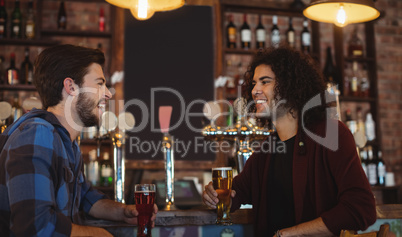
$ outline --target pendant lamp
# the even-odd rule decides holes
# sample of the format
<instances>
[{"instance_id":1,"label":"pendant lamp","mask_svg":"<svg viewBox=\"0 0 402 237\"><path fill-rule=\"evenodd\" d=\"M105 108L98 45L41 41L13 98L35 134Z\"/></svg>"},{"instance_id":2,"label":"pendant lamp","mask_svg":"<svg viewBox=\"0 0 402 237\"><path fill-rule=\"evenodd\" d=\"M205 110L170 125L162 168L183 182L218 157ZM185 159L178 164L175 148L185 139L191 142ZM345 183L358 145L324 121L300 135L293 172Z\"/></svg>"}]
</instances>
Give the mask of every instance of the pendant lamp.
<instances>
[{"instance_id":1,"label":"pendant lamp","mask_svg":"<svg viewBox=\"0 0 402 237\"><path fill-rule=\"evenodd\" d=\"M354 23L358 23L370 21L375 19L379 17L380 13L374 6L373 0L312 0L310 4L305 8L303 12L304 16L312 20L329 23L333 23L339 27L343 27L349 24Z\"/></svg>"},{"instance_id":2,"label":"pendant lamp","mask_svg":"<svg viewBox=\"0 0 402 237\"><path fill-rule=\"evenodd\" d=\"M173 10L179 8L184 5L185 1L183 0L105 0L109 3L114 5L118 7L130 9L133 16L139 20L146 20L153 16L156 11L166 11Z\"/></svg>"}]
</instances>

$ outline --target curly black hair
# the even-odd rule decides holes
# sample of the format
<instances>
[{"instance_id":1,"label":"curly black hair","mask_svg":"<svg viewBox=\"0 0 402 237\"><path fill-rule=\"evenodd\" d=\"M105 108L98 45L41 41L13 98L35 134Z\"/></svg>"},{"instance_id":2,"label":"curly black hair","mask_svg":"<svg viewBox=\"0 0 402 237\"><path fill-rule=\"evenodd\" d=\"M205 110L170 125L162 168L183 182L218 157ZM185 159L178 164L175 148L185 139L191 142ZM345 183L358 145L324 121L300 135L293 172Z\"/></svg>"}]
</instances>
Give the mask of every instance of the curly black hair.
<instances>
[{"instance_id":1,"label":"curly black hair","mask_svg":"<svg viewBox=\"0 0 402 237\"><path fill-rule=\"evenodd\" d=\"M255 107L252 96L253 80L255 69L260 65L266 65L270 66L276 77L276 81L274 89L274 97L277 102L281 99L287 100L284 105L291 113L294 118L299 117L299 123L301 122L300 115L304 107L309 100L318 95L323 96L326 89L326 85L323 76L314 60L310 56L286 46L281 46L277 48L273 47L262 49L255 55L244 76L245 80L243 86L243 95L251 106L249 106L249 112L255 112ZM325 119L326 113L326 109L329 105L324 104L310 109L303 114L304 124L307 125L313 122Z\"/></svg>"}]
</instances>

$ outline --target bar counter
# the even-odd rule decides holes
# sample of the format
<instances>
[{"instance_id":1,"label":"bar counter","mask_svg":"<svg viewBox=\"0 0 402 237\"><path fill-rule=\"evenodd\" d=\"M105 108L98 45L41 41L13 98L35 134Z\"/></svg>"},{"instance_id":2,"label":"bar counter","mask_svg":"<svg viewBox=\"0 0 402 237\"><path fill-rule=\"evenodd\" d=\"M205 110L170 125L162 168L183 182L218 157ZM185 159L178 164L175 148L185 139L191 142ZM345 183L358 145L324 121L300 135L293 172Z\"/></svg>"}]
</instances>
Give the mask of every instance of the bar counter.
<instances>
[{"instance_id":1,"label":"bar counter","mask_svg":"<svg viewBox=\"0 0 402 237\"><path fill-rule=\"evenodd\" d=\"M159 210L157 216L156 223L156 228L170 227L171 228L187 226L215 226L216 213L215 210L200 207L200 208L185 210L167 211ZM130 225L125 223L101 220L86 220L85 225L101 227L106 229L115 236L130 237L135 236L136 228L134 225ZM388 222L393 219L394 219L400 223L402 218L402 204L387 204L383 205L377 205L377 221L373 226L373 228L384 222ZM239 229L244 227L248 234L253 222L252 213L252 209L240 209L231 214L233 224L240 226ZM163 235L154 235L158 237Z\"/></svg>"}]
</instances>

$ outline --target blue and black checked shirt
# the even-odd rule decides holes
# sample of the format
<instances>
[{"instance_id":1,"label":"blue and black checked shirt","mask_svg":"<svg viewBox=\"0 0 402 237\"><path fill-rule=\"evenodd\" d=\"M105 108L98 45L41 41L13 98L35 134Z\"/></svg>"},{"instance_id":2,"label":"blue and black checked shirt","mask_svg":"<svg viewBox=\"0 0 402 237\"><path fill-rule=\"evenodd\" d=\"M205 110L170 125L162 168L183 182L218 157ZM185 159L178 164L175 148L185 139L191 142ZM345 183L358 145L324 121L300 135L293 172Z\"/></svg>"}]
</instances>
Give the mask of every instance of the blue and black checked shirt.
<instances>
[{"instance_id":1,"label":"blue and black checked shirt","mask_svg":"<svg viewBox=\"0 0 402 237\"><path fill-rule=\"evenodd\" d=\"M83 175L83 164L80 150L76 142L72 142L67 131L53 114L43 110L35 110L24 115L7 129L0 137L0 236L70 236L71 230L71 223L80 224L81 219L78 211L83 210L88 213L94 203L105 196L92 188Z\"/></svg>"}]
</instances>

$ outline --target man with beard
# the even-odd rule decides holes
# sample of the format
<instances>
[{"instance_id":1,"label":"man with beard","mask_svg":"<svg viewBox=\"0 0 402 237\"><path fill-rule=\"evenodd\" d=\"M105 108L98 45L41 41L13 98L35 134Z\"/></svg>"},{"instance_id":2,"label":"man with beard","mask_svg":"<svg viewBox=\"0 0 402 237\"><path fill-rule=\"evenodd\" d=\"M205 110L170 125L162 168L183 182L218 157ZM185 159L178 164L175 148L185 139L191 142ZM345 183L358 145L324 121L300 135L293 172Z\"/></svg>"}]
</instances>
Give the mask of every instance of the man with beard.
<instances>
[{"instance_id":1,"label":"man with beard","mask_svg":"<svg viewBox=\"0 0 402 237\"><path fill-rule=\"evenodd\" d=\"M363 230L376 221L375 201L365 174L361 166L353 136L343 123L327 115L327 107L324 94L326 86L321 75L310 57L287 47L265 49L256 54L245 75L244 95L250 104L250 112L270 123L275 129L274 138L266 141L277 141L285 144L286 149L274 151L265 148L273 144L264 144L248 159L242 172L233 180L231 206L231 211L235 211L242 204L253 204L254 232L256 236L339 236L341 229ZM210 182L205 188L202 199L207 206L215 209L218 202L217 193Z\"/></svg>"},{"instance_id":2,"label":"man with beard","mask_svg":"<svg viewBox=\"0 0 402 237\"><path fill-rule=\"evenodd\" d=\"M109 200L102 194L92 188L83 175L83 163L79 146L75 140L83 128L98 125L107 101L112 96L106 85L102 67L105 61L104 54L99 50L70 45L58 45L44 50L35 60L34 83L41 98L44 110L34 109L24 115L0 135L0 232L2 236L113 236L102 228L91 227L82 225L81 210L96 218L120 221L136 225L138 213L134 205L126 205ZM157 208L155 204L152 220L156 218Z\"/></svg>"}]
</instances>

